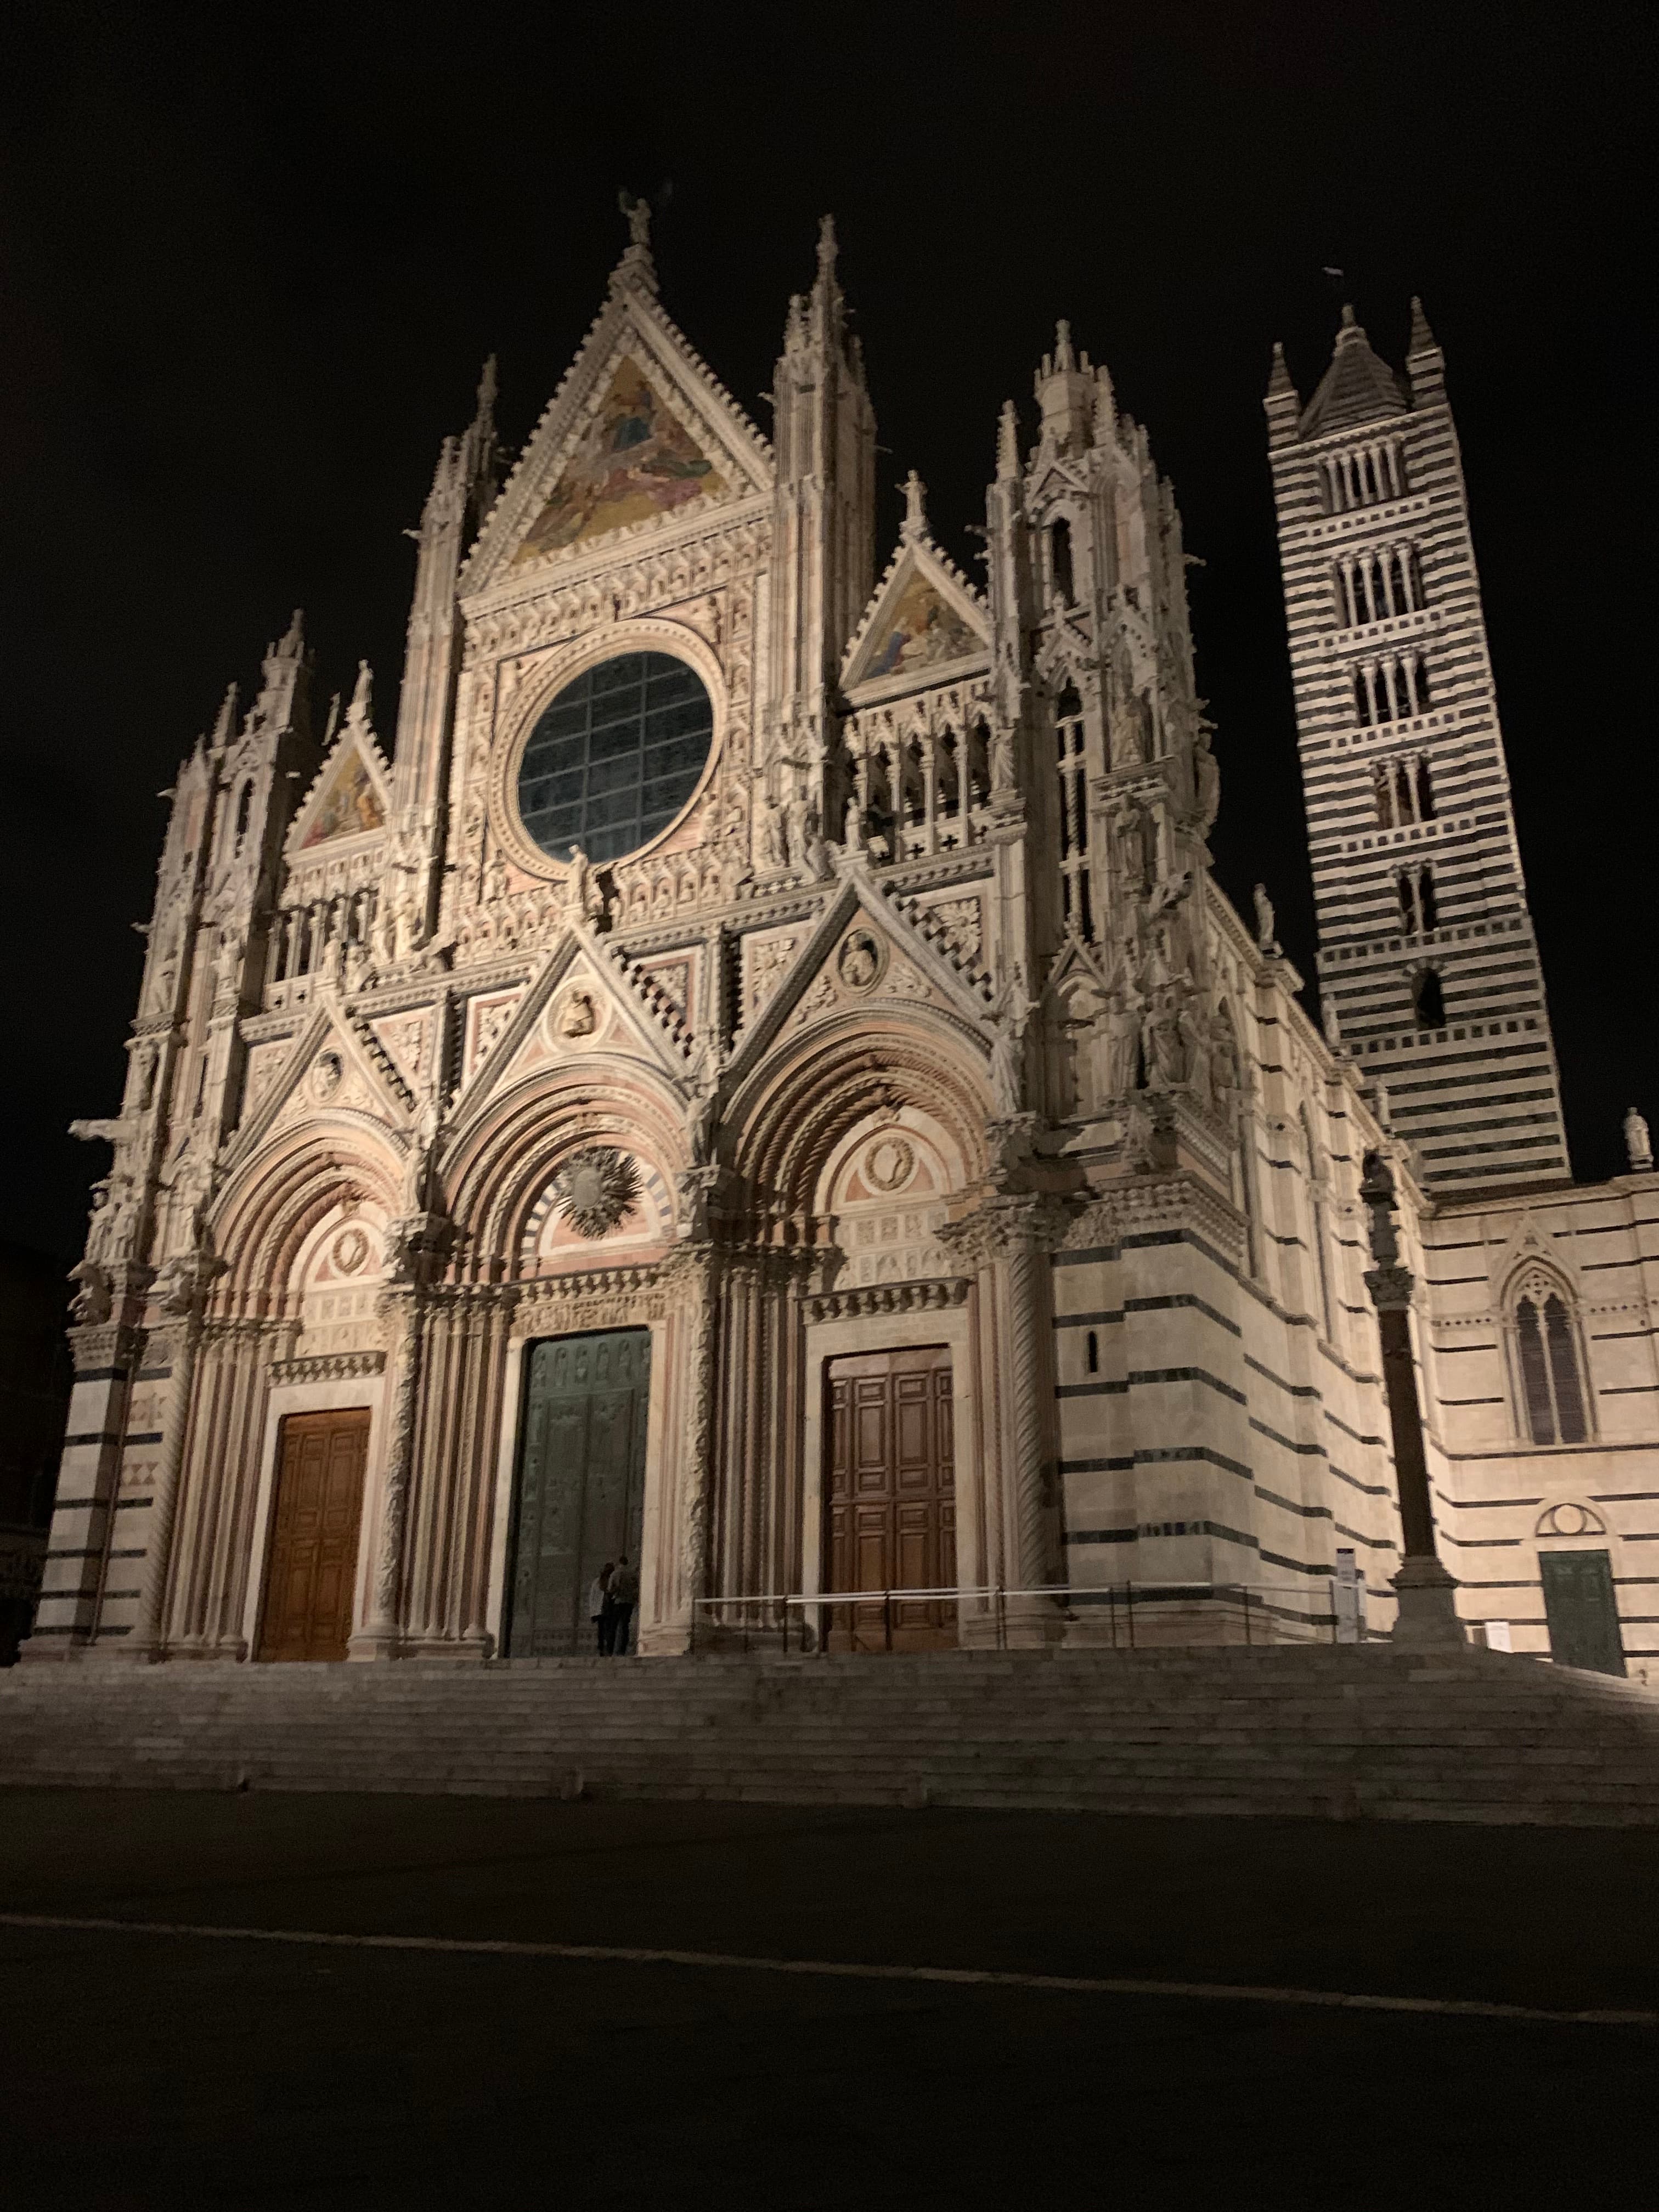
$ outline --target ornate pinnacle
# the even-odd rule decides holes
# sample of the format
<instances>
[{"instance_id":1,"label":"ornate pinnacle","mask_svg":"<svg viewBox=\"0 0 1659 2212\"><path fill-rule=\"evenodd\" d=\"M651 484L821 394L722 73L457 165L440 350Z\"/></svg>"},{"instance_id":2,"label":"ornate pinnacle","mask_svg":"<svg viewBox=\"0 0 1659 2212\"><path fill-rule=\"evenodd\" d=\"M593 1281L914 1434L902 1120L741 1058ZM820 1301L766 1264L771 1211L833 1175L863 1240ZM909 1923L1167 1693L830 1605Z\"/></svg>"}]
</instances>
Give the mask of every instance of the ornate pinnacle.
<instances>
[{"instance_id":1,"label":"ornate pinnacle","mask_svg":"<svg viewBox=\"0 0 1659 2212\"><path fill-rule=\"evenodd\" d=\"M1073 373L1076 368L1076 360L1072 343L1070 323L1063 319L1057 323L1055 351L1054 360L1054 372L1061 374Z\"/></svg>"},{"instance_id":2,"label":"ornate pinnacle","mask_svg":"<svg viewBox=\"0 0 1659 2212\"><path fill-rule=\"evenodd\" d=\"M1411 300L1411 320L1407 356L1437 349L1437 343L1427 321L1419 299L1414 295Z\"/></svg>"},{"instance_id":3,"label":"ornate pinnacle","mask_svg":"<svg viewBox=\"0 0 1659 2212\"><path fill-rule=\"evenodd\" d=\"M372 704L372 671L367 659L360 659L355 686L347 713L348 726L356 729L366 729L369 726Z\"/></svg>"},{"instance_id":4,"label":"ornate pinnacle","mask_svg":"<svg viewBox=\"0 0 1659 2212\"><path fill-rule=\"evenodd\" d=\"M1018 418L1014 403L1011 400L1005 401L999 420L997 444L997 475L1000 481L1018 477L1020 471Z\"/></svg>"},{"instance_id":5,"label":"ornate pinnacle","mask_svg":"<svg viewBox=\"0 0 1659 2212\"><path fill-rule=\"evenodd\" d=\"M210 741L215 749L222 749L228 745L234 733L236 711L239 697L239 687L234 680L228 686L218 711Z\"/></svg>"}]
</instances>

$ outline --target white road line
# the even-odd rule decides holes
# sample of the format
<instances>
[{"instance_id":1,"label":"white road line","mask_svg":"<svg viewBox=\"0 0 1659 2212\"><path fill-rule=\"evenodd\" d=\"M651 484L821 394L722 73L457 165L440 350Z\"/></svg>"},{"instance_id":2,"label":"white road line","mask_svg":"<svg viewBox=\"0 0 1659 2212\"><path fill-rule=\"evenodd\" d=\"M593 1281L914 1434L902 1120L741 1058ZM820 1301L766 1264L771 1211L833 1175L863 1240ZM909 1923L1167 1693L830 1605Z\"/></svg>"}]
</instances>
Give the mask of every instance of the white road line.
<instances>
[{"instance_id":1,"label":"white road line","mask_svg":"<svg viewBox=\"0 0 1659 2212\"><path fill-rule=\"evenodd\" d=\"M49 1930L103 1932L181 1938L653 1966L1103 1996L1170 1998L1536 2022L1553 2025L1659 2027L1659 2011L1638 2008L1554 2009L1483 2001L1358 1994L1297 1989L847 1961L802 1960L667 1948L396 1935L376 1935L167 1923L0 1911L0 1926Z\"/></svg>"}]
</instances>

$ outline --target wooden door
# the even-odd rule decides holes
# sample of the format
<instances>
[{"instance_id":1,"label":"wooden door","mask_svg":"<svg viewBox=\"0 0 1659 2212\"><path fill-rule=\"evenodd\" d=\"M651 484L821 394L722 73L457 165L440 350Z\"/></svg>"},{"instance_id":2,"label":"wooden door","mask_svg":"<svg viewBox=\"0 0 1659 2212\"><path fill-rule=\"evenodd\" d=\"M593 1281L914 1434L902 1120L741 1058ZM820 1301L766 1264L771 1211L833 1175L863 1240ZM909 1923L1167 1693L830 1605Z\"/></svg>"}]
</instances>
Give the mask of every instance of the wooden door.
<instances>
[{"instance_id":1,"label":"wooden door","mask_svg":"<svg viewBox=\"0 0 1659 2212\"><path fill-rule=\"evenodd\" d=\"M270 1563L257 1658L272 1661L343 1660L351 1630L370 1416L368 1407L289 1416L281 1425Z\"/></svg>"},{"instance_id":2,"label":"wooden door","mask_svg":"<svg viewBox=\"0 0 1659 2212\"><path fill-rule=\"evenodd\" d=\"M1623 1676L1626 1671L1609 1555L1605 1549L1540 1553L1540 1564L1552 1656L1559 1664Z\"/></svg>"},{"instance_id":3,"label":"wooden door","mask_svg":"<svg viewBox=\"0 0 1659 2212\"><path fill-rule=\"evenodd\" d=\"M942 1346L848 1356L827 1364L826 1588L834 1592L953 1589L957 1582L951 1374L950 1352ZM886 1604L828 1608L825 1624L831 1649L887 1649L914 1650L950 1647L956 1644L957 1604L947 1599L898 1599Z\"/></svg>"},{"instance_id":4,"label":"wooden door","mask_svg":"<svg viewBox=\"0 0 1659 2212\"><path fill-rule=\"evenodd\" d=\"M587 1611L587 1589L605 1563L627 1556L638 1571L641 1540L650 1361L650 1331L634 1329L547 1340L532 1346L528 1359L516 1508L509 1617L504 1641L508 1656L557 1656L596 1649Z\"/></svg>"}]
</instances>

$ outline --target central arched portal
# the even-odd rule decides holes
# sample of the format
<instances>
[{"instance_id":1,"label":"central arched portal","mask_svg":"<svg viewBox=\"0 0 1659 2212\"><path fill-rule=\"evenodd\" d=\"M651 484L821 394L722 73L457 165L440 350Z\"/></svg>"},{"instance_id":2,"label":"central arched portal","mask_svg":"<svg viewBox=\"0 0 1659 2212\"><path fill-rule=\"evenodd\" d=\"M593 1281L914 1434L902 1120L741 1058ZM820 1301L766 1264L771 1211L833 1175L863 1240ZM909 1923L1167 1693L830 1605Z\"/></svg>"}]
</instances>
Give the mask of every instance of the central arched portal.
<instances>
[{"instance_id":1,"label":"central arched portal","mask_svg":"<svg viewBox=\"0 0 1659 2212\"><path fill-rule=\"evenodd\" d=\"M527 1358L515 1502L508 1620L503 1641L507 1657L538 1657L589 1652L595 1648L589 1618L589 1591L604 1566L628 1559L637 1575L642 1534L650 1364L650 1331L639 1328L544 1340L532 1346Z\"/></svg>"}]
</instances>

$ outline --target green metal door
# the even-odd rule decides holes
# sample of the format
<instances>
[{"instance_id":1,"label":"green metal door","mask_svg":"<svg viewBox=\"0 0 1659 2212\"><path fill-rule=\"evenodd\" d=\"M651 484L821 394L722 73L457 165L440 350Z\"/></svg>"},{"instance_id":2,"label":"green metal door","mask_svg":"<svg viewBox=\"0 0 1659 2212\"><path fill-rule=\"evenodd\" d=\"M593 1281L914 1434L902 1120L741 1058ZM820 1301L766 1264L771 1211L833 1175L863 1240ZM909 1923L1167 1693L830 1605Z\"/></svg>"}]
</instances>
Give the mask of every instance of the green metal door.
<instances>
[{"instance_id":1,"label":"green metal door","mask_svg":"<svg viewBox=\"0 0 1659 2212\"><path fill-rule=\"evenodd\" d=\"M649 1331L642 1328L541 1341L530 1349L521 1433L508 1623L504 1642L508 1656L544 1656L590 1651L596 1647L587 1613L587 1591L604 1565L626 1553L637 1571L641 1540L650 1352Z\"/></svg>"},{"instance_id":2,"label":"green metal door","mask_svg":"<svg viewBox=\"0 0 1659 2212\"><path fill-rule=\"evenodd\" d=\"M1552 1655L1558 1664L1623 1676L1626 1672L1608 1552L1594 1551L1540 1553L1540 1562Z\"/></svg>"}]
</instances>

